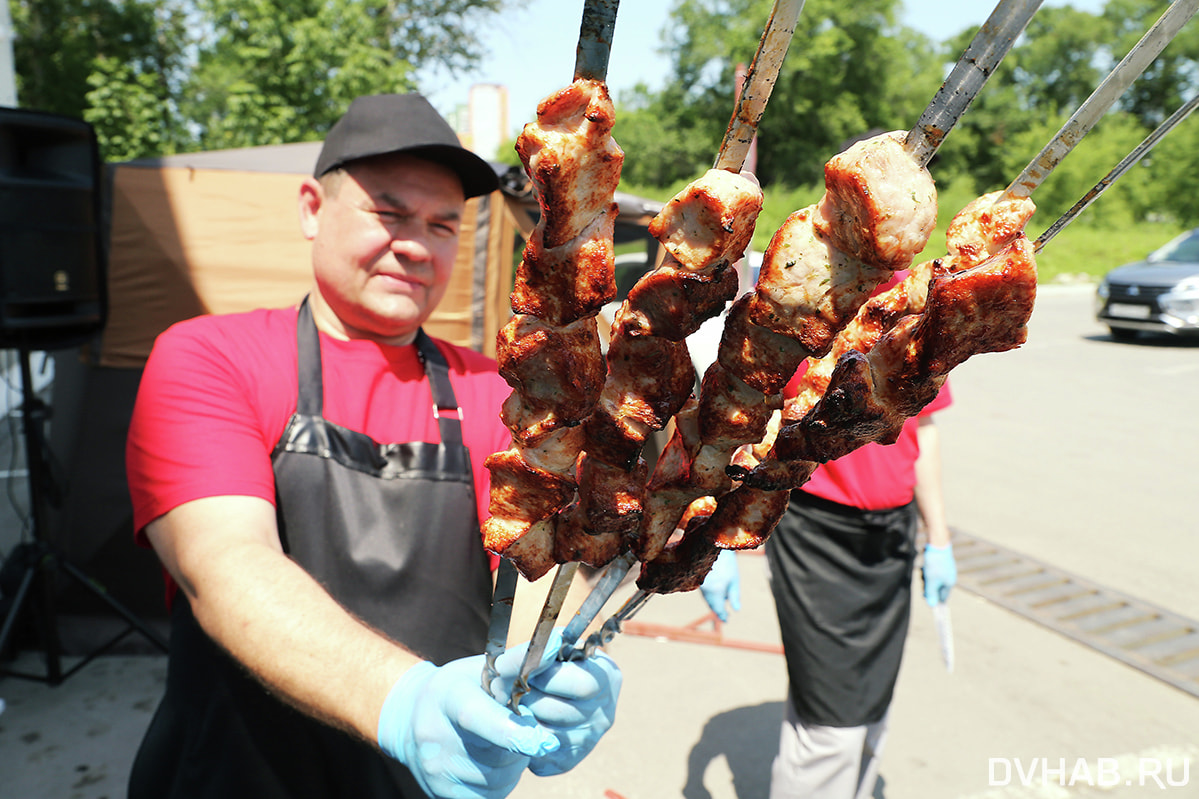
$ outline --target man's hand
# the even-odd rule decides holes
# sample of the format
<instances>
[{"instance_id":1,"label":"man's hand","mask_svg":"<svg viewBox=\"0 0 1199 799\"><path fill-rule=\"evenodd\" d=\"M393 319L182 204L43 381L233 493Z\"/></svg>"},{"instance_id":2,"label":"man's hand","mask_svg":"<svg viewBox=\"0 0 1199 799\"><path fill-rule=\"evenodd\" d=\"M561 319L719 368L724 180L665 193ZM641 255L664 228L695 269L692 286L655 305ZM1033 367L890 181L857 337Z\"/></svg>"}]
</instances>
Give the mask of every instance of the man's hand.
<instances>
[{"instance_id":1,"label":"man's hand","mask_svg":"<svg viewBox=\"0 0 1199 799\"><path fill-rule=\"evenodd\" d=\"M408 670L393 686L381 710L378 727L378 743L383 751L408 767L427 794L438 799L503 799L513 790L532 758L544 757L562 746L555 734L532 719L513 714L483 689L480 679L484 664L483 654L456 660L439 667L425 661Z\"/></svg>"},{"instance_id":2,"label":"man's hand","mask_svg":"<svg viewBox=\"0 0 1199 799\"><path fill-rule=\"evenodd\" d=\"M584 660L564 662L555 659L561 645L561 630L555 630L548 643L541 663L529 679L530 690L521 701L521 714L529 713L544 728L552 732L560 745L556 750L530 759L529 770L539 776L552 776L570 771L589 754L614 722L622 675L615 662L603 652L597 652ZM497 661L496 668L499 676L493 690L502 702L509 695L527 651L527 644L506 651Z\"/></svg>"},{"instance_id":3,"label":"man's hand","mask_svg":"<svg viewBox=\"0 0 1199 799\"><path fill-rule=\"evenodd\" d=\"M951 545L940 547L927 545L924 550L922 573L925 600L931 607L946 601L952 588L956 583L957 571Z\"/></svg>"},{"instance_id":4,"label":"man's hand","mask_svg":"<svg viewBox=\"0 0 1199 799\"><path fill-rule=\"evenodd\" d=\"M701 585L700 590L709 607L723 623L728 620L728 607L740 612L741 604L739 571L734 551L722 550L713 567Z\"/></svg>"}]
</instances>

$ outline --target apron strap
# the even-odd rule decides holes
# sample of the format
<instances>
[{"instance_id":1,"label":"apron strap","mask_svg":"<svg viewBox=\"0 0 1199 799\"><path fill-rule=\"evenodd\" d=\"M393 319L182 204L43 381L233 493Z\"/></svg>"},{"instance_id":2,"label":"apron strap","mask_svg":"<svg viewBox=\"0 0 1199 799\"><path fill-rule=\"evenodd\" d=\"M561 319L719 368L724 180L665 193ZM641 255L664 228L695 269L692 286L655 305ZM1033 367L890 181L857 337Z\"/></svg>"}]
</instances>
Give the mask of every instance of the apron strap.
<instances>
[{"instance_id":1,"label":"apron strap","mask_svg":"<svg viewBox=\"0 0 1199 799\"><path fill-rule=\"evenodd\" d=\"M422 329L418 330L416 341L417 351L430 383L434 402L434 415L438 421L440 437L443 445L461 445L463 441L461 427L461 414L452 385L449 379L449 368L445 357Z\"/></svg>"},{"instance_id":2,"label":"apron strap","mask_svg":"<svg viewBox=\"0 0 1199 799\"><path fill-rule=\"evenodd\" d=\"M461 413L449 376L449 368L445 357L423 330L419 328L416 339L417 353L430 384L434 405L433 413L438 422L440 436L442 445L461 445L463 441L461 426ZM319 335L313 319L307 295L300 306L297 333L299 380L297 402L297 414L323 418L323 383Z\"/></svg>"},{"instance_id":3,"label":"apron strap","mask_svg":"<svg viewBox=\"0 0 1199 799\"><path fill-rule=\"evenodd\" d=\"M323 389L322 368L319 335L313 319L308 296L305 296L299 311L297 334L299 382L297 400L297 414L317 418L323 417Z\"/></svg>"}]
</instances>

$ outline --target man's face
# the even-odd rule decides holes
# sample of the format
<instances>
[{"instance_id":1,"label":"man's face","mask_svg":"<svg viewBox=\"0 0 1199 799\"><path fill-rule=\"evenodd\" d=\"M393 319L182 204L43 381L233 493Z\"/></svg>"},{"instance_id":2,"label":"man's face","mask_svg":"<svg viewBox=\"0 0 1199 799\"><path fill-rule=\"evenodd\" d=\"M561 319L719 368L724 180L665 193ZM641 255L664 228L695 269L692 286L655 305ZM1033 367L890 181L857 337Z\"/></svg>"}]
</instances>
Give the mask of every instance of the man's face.
<instances>
[{"instance_id":1,"label":"man's face","mask_svg":"<svg viewBox=\"0 0 1199 799\"><path fill-rule=\"evenodd\" d=\"M300 199L301 220L305 235L313 241L314 272L318 291L312 302L318 328L343 338L367 338L390 344L408 344L444 296L455 260L465 199L457 174L442 165L409 156L398 155L367 159L349 164L343 174L333 174L321 181L305 180Z\"/></svg>"}]
</instances>

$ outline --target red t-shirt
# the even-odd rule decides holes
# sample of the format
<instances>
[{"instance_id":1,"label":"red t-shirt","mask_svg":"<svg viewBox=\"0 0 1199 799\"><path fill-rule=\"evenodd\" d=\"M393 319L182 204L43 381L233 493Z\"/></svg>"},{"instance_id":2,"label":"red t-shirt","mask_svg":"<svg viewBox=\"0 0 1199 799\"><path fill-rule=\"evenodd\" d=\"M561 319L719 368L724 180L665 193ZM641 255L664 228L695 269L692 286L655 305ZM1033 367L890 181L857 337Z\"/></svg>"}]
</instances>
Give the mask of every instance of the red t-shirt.
<instances>
[{"instance_id":1,"label":"red t-shirt","mask_svg":"<svg viewBox=\"0 0 1199 799\"><path fill-rule=\"evenodd\" d=\"M913 499L916 482L915 463L919 453L917 433L918 420L949 406L953 402L947 381L936 398L915 417L906 421L896 442L890 445L869 443L841 458L820 466L801 490L807 493L845 505L867 510L882 510L903 506ZM787 399L796 396L799 381L808 366L804 363L783 391ZM898 273L873 293L877 294L888 289L908 275L906 270Z\"/></svg>"},{"instance_id":2,"label":"red t-shirt","mask_svg":"<svg viewBox=\"0 0 1199 799\"><path fill-rule=\"evenodd\" d=\"M916 481L915 464L919 451L916 428L919 419L949 406L952 400L947 382L936 398L915 417L906 421L896 442L889 445L869 443L838 459L819 466L809 481L802 486L802 491L845 505L868 510L881 510L899 507L913 500ZM788 397L794 396L799 378L805 370L802 366L783 393Z\"/></svg>"},{"instance_id":3,"label":"red t-shirt","mask_svg":"<svg viewBox=\"0 0 1199 799\"><path fill-rule=\"evenodd\" d=\"M126 463L138 538L144 544L145 524L185 502L210 496L245 495L276 501L271 453L296 405L298 378L296 331L296 308L194 318L171 327L158 338L143 374L127 440ZM325 418L383 443L440 442L430 388L413 346L386 346L363 340L343 341L321 334ZM499 419L500 406L511 391L497 372L494 361L476 352L436 340L448 362L450 377L461 411L464 442L470 451L480 521L488 515L489 473L482 464L489 453L508 448L511 436Z\"/></svg>"}]
</instances>

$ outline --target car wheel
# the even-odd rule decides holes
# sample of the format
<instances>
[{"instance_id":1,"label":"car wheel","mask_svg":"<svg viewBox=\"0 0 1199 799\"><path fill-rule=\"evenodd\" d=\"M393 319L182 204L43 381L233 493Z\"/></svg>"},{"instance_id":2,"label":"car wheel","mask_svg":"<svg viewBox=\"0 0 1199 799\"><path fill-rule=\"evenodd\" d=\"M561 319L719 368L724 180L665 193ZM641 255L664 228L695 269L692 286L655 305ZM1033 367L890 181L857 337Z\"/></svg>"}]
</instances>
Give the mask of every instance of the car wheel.
<instances>
[{"instance_id":1,"label":"car wheel","mask_svg":"<svg viewBox=\"0 0 1199 799\"><path fill-rule=\"evenodd\" d=\"M1114 340L1120 342L1129 342L1135 340L1138 335L1138 331L1124 328L1109 327L1110 336Z\"/></svg>"}]
</instances>

